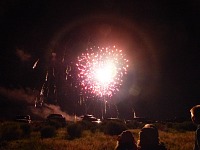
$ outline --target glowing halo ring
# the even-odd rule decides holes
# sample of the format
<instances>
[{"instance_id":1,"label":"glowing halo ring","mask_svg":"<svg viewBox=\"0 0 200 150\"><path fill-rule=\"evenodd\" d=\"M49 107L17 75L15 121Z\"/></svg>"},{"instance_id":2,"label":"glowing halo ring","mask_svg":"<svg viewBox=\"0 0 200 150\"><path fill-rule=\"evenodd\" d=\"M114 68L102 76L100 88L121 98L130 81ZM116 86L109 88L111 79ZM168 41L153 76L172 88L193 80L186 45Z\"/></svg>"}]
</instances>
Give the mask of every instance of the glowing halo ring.
<instances>
[{"instance_id":1,"label":"glowing halo ring","mask_svg":"<svg viewBox=\"0 0 200 150\"><path fill-rule=\"evenodd\" d=\"M133 70L137 72L138 79L135 79L131 85L129 85L128 90L130 91L134 91L136 86L136 93L140 94L141 89L146 88L148 88L149 93L145 93L148 95L148 94L153 92L158 89L159 84L158 84L160 68L159 59L156 52L156 48L154 47L153 42L151 39L151 35L145 34L141 28L137 26L137 24L122 16L110 14L111 15L105 14L97 14L95 15L87 15L79 17L76 18L69 23L67 23L59 30L55 34L49 44L47 49L53 49L57 50L57 48L60 42L63 38L63 37L76 28L88 23L95 22L103 22L118 25L132 33L136 34L136 38L140 39L139 40L138 44L136 41L137 48L135 48L136 50L129 51L130 55L131 55L135 58L131 59L129 59L130 61L130 71L132 67L134 69ZM149 86L148 87L144 87L143 83L145 82L140 80L148 80L152 82L154 84L149 84ZM135 45L129 42L129 43L124 46L123 49L133 49L131 48ZM147 61L146 63L144 62Z\"/></svg>"}]
</instances>

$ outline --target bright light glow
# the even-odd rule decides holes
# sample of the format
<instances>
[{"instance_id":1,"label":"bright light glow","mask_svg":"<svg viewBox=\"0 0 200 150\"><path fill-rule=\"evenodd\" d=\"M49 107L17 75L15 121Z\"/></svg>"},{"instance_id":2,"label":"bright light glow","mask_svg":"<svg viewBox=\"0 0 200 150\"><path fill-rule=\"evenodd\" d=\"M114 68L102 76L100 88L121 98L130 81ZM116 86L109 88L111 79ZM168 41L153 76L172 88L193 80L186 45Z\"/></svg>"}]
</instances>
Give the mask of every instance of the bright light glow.
<instances>
[{"instance_id":1,"label":"bright light glow","mask_svg":"<svg viewBox=\"0 0 200 150\"><path fill-rule=\"evenodd\" d=\"M119 91L119 87L120 87L123 81L122 79L123 75L127 73L128 64L128 60L126 59L124 53L123 55L122 50L118 50L115 46L112 47L101 48L99 47L91 47L93 48L86 49L86 53L82 53L82 55L78 57L78 61L76 65L78 69L78 79L80 83L81 91L84 95L88 95L91 94L94 96L112 96L117 91Z\"/></svg>"},{"instance_id":2,"label":"bright light glow","mask_svg":"<svg viewBox=\"0 0 200 150\"><path fill-rule=\"evenodd\" d=\"M99 67L95 69L95 77L97 81L104 85L109 84L112 82L113 82L113 80L117 72L115 64L111 62L107 62L105 63L101 66L99 66Z\"/></svg>"}]
</instances>

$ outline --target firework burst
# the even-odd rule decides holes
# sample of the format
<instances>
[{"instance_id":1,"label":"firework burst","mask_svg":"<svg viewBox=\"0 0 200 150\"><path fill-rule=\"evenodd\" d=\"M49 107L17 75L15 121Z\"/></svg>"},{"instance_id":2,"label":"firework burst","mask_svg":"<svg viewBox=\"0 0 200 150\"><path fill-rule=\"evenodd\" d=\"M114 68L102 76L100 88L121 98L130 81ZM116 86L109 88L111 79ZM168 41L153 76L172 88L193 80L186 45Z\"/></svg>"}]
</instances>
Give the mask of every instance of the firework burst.
<instances>
[{"instance_id":1,"label":"firework burst","mask_svg":"<svg viewBox=\"0 0 200 150\"><path fill-rule=\"evenodd\" d=\"M118 49L114 46L112 47L101 48L99 47L91 47L87 49L86 48L86 53L82 53L81 56L78 57L78 61L76 65L78 69L78 79L81 90L82 95L91 96L97 96L99 97L106 96L110 97L118 91L119 91L119 87L121 86L123 81L122 78L127 72L128 65L128 61L125 57L125 55L121 52L123 51Z\"/></svg>"}]
</instances>

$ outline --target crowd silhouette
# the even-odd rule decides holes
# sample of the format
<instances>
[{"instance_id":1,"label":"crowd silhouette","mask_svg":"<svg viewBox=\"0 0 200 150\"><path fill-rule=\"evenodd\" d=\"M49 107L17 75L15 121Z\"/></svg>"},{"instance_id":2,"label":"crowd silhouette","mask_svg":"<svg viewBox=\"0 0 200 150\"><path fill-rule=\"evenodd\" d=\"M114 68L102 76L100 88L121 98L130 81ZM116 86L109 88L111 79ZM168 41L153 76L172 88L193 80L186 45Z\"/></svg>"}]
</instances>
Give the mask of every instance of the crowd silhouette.
<instances>
[{"instance_id":1,"label":"crowd silhouette","mask_svg":"<svg viewBox=\"0 0 200 150\"><path fill-rule=\"evenodd\" d=\"M159 135L158 130L156 126L152 124L146 124L141 130L139 133L139 138L137 142L136 141L131 131L127 130L122 132L118 137L117 142L115 149L116 150L167 150L164 144L159 141Z\"/></svg>"},{"instance_id":2,"label":"crowd silhouette","mask_svg":"<svg viewBox=\"0 0 200 150\"><path fill-rule=\"evenodd\" d=\"M139 138L137 142L136 141L132 132L128 130L124 131L118 136L117 143L115 149L116 150L167 150L167 149L164 143L160 142L159 137L159 133L157 127L153 124L147 124L140 130L139 134ZM193 150L200 150L200 105L195 105L190 109L191 117L192 122L197 125L197 130L196 128L195 135L194 146Z\"/></svg>"}]
</instances>

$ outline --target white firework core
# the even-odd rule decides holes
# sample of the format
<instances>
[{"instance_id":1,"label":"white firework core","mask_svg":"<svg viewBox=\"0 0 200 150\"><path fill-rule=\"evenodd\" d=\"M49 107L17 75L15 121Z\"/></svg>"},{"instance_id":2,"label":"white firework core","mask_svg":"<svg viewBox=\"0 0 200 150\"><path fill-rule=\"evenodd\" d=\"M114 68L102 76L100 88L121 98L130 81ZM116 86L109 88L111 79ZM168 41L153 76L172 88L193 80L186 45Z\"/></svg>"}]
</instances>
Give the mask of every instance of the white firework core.
<instances>
[{"instance_id":1,"label":"white firework core","mask_svg":"<svg viewBox=\"0 0 200 150\"><path fill-rule=\"evenodd\" d=\"M78 76L79 84L81 88L81 93L86 94L84 95L91 94L94 96L109 96L111 97L117 91L118 91L123 81L122 79L123 75L127 73L128 64L128 60L125 57L121 50L117 49L114 45L113 47L99 48L101 47L92 47L88 49L86 49L86 53L82 53L82 55L78 57L78 61L76 65L78 69Z\"/></svg>"}]
</instances>

